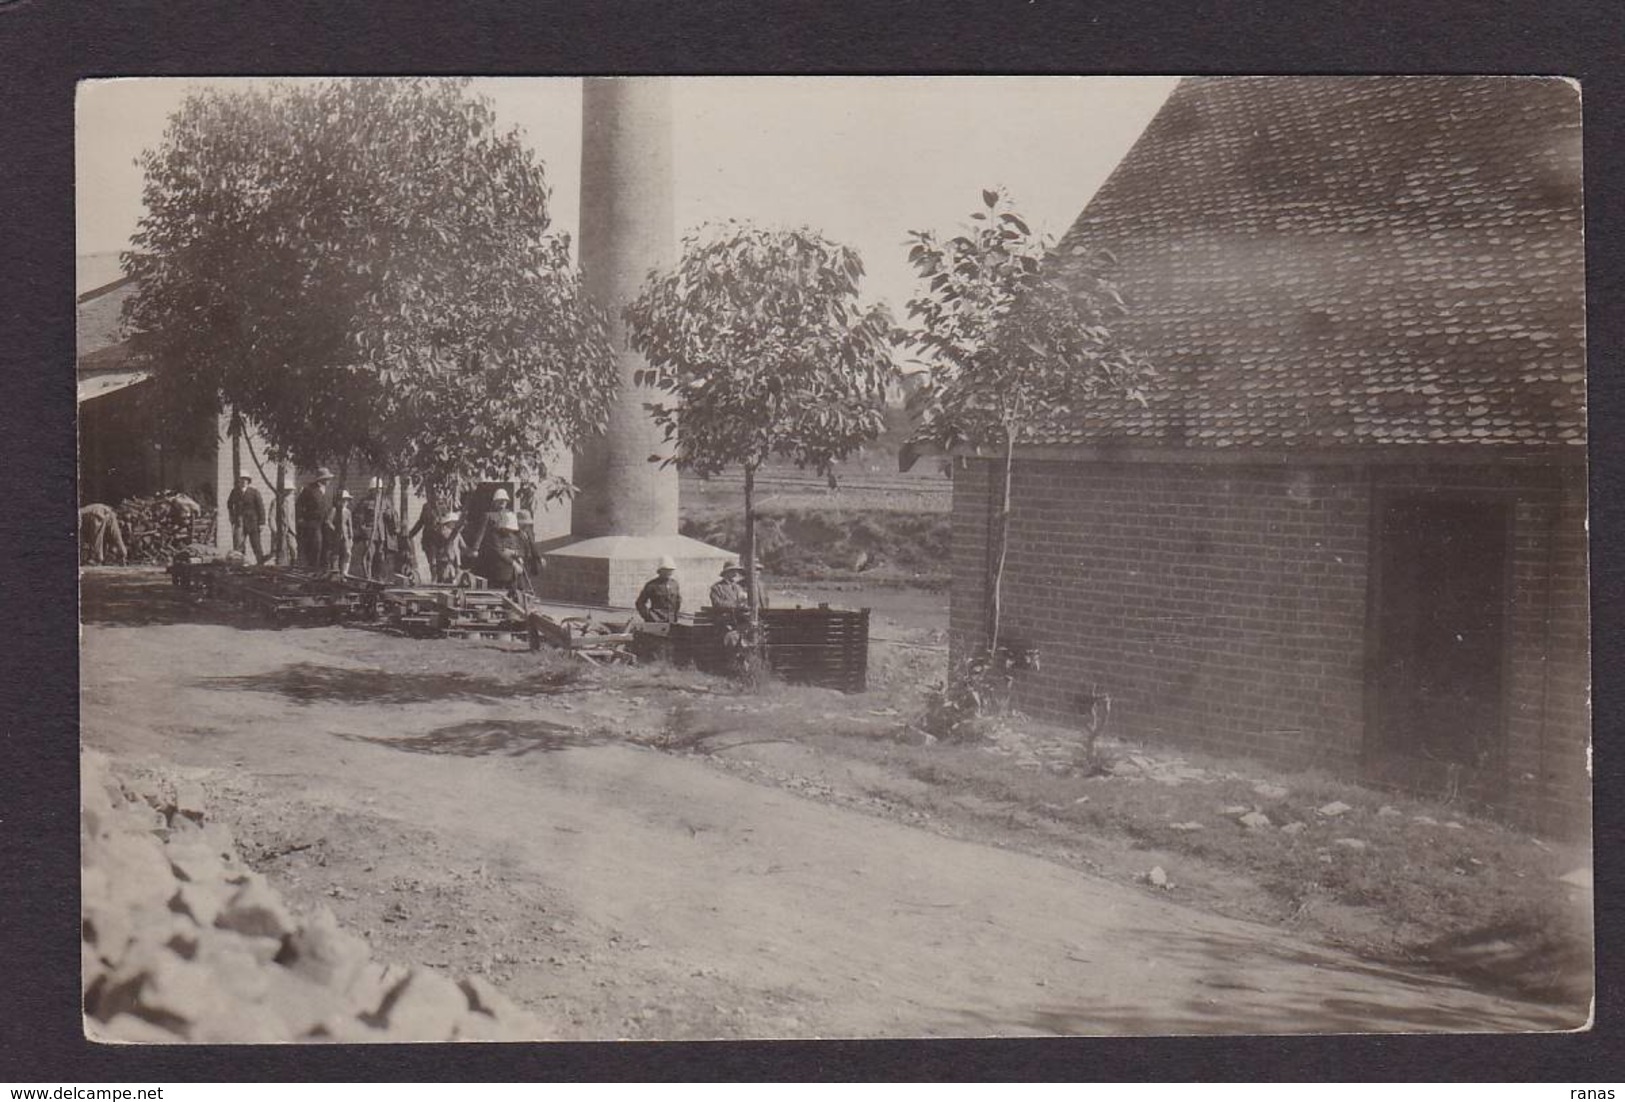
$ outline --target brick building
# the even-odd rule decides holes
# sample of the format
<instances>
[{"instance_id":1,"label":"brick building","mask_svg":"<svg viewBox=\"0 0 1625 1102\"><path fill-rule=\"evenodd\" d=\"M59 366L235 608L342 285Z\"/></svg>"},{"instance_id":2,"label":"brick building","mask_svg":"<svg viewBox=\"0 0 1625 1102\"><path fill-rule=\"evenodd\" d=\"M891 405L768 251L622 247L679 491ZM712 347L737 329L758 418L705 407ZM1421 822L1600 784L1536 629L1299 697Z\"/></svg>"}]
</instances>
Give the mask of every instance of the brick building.
<instances>
[{"instance_id":1,"label":"brick building","mask_svg":"<svg viewBox=\"0 0 1625 1102\"><path fill-rule=\"evenodd\" d=\"M1580 832L1589 821L1584 306L1578 91L1564 81L1451 78L1209 78L1184 81L1056 249L1059 264L1100 246L1112 250L1132 316L1120 330L1160 372L1148 406L1105 405L1031 428L1016 451L1001 629L1042 647L1042 671L1019 675L1015 701L1031 714L1065 722L1090 683L1112 694L1117 732L1436 792L1456 792L1540 831ZM955 461L952 638L961 655L982 638L999 464L967 455Z\"/></svg>"}]
</instances>

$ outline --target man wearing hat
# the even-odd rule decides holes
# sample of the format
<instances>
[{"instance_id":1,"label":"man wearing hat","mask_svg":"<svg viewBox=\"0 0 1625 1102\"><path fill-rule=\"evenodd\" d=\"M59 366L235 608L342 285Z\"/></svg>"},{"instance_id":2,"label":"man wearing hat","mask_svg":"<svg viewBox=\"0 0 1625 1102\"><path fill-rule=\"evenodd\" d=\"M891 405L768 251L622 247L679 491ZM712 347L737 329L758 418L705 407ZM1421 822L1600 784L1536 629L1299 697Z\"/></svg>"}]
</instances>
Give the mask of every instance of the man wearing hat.
<instances>
[{"instance_id":1,"label":"man wearing hat","mask_svg":"<svg viewBox=\"0 0 1625 1102\"><path fill-rule=\"evenodd\" d=\"M462 535L461 514L454 510L437 515L432 530L425 528L423 538L424 548L433 581L443 583L453 583L464 568L465 547Z\"/></svg>"},{"instance_id":2,"label":"man wearing hat","mask_svg":"<svg viewBox=\"0 0 1625 1102\"><path fill-rule=\"evenodd\" d=\"M98 564L103 563L107 542L111 540L111 548L120 564L127 562L128 551L123 539L116 511L112 507L99 503L91 503L79 509L82 561Z\"/></svg>"},{"instance_id":3,"label":"man wearing hat","mask_svg":"<svg viewBox=\"0 0 1625 1102\"><path fill-rule=\"evenodd\" d=\"M370 483L370 491L355 510L355 525L356 529L355 556L362 576L370 579L387 581L399 566L398 552L401 544L399 518L392 494L388 492L383 477L373 477Z\"/></svg>"},{"instance_id":4,"label":"man wearing hat","mask_svg":"<svg viewBox=\"0 0 1625 1102\"><path fill-rule=\"evenodd\" d=\"M506 488L498 487L492 495L490 508L481 519L468 546L468 556L478 574L486 578L493 587L517 589L519 580L524 574L524 552L517 515L512 506L511 496Z\"/></svg>"},{"instance_id":5,"label":"man wearing hat","mask_svg":"<svg viewBox=\"0 0 1625 1102\"><path fill-rule=\"evenodd\" d=\"M263 565L267 558L261 539L261 529L265 522L265 505L258 489L253 486L251 476L245 474L238 477L237 484L228 496L227 509L232 526L234 552L244 553L247 547L252 547L258 565Z\"/></svg>"},{"instance_id":6,"label":"man wearing hat","mask_svg":"<svg viewBox=\"0 0 1625 1102\"><path fill-rule=\"evenodd\" d=\"M311 480L300 492L295 502L295 521L299 554L303 567L313 571L320 571L325 568L327 555L326 534L330 526L331 510L327 496L328 484L333 480L333 474L327 467L319 467Z\"/></svg>"},{"instance_id":7,"label":"man wearing hat","mask_svg":"<svg viewBox=\"0 0 1625 1102\"><path fill-rule=\"evenodd\" d=\"M354 527L351 503L354 497L348 489L342 489L331 512L325 539L328 553L328 567L341 575L348 575L352 556L352 544L354 537Z\"/></svg>"},{"instance_id":8,"label":"man wearing hat","mask_svg":"<svg viewBox=\"0 0 1625 1102\"><path fill-rule=\"evenodd\" d=\"M675 576L676 564L670 556L664 556L659 560L656 577L646 582L635 602L636 611L645 622L676 622L681 608L681 596L679 584Z\"/></svg>"},{"instance_id":9,"label":"man wearing hat","mask_svg":"<svg viewBox=\"0 0 1625 1102\"><path fill-rule=\"evenodd\" d=\"M748 610L748 592L744 584L746 572L736 561L731 561L722 568L720 580L711 586L709 596L711 606L719 611L734 613L742 613Z\"/></svg>"}]
</instances>

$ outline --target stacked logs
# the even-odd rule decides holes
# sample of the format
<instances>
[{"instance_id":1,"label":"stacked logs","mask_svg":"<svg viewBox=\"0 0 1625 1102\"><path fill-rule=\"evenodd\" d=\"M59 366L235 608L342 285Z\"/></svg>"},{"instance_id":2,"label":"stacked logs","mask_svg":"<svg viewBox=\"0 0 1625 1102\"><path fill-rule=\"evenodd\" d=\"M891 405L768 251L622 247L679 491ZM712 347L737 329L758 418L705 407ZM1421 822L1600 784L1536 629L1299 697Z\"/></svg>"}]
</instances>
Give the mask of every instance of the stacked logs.
<instances>
[{"instance_id":1,"label":"stacked logs","mask_svg":"<svg viewBox=\"0 0 1625 1102\"><path fill-rule=\"evenodd\" d=\"M203 508L185 494L126 498L115 509L128 553L127 562L166 565L191 544L213 544L216 518L215 510Z\"/></svg>"}]
</instances>

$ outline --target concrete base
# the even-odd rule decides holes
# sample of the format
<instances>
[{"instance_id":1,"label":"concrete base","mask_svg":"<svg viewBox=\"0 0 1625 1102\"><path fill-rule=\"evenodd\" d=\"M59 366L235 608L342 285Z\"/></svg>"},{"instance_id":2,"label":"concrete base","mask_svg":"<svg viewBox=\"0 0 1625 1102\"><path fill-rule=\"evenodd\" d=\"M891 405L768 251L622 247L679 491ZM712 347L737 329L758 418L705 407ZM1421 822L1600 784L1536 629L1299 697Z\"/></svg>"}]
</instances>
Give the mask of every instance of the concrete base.
<instances>
[{"instance_id":1,"label":"concrete base","mask_svg":"<svg viewBox=\"0 0 1625 1102\"><path fill-rule=\"evenodd\" d=\"M682 535L662 536L611 536L580 539L570 536L543 543L539 548L547 564L541 580L540 596L573 603L631 608L644 584L654 576L661 556L669 556L675 561L685 612L705 606L711 584L718 580L723 564L738 557L733 553Z\"/></svg>"}]
</instances>

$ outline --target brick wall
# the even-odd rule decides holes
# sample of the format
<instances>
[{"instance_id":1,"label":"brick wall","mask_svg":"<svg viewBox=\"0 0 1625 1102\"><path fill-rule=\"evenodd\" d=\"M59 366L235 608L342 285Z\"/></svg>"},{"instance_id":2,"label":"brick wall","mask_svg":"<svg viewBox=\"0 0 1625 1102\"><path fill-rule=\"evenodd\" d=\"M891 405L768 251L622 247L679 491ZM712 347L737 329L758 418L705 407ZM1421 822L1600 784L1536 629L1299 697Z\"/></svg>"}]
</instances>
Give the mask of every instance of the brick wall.
<instances>
[{"instance_id":1,"label":"brick wall","mask_svg":"<svg viewBox=\"0 0 1625 1102\"><path fill-rule=\"evenodd\" d=\"M1287 766L1318 766L1357 777L1365 727L1366 637L1373 486L1506 493L1514 502L1507 743L1508 809L1519 819L1543 828L1584 800L1587 675L1583 492L1566 496L1551 470L1246 466L1022 461L1016 468L1001 634L1033 641L1043 649L1043 669L1018 680L1017 705L1053 722L1073 720L1076 694L1095 683L1114 697L1114 729L1125 738L1172 741ZM984 636L985 569L992 556L990 521L997 494L990 461L973 461L955 472L953 575L950 630L956 660Z\"/></svg>"},{"instance_id":2,"label":"brick wall","mask_svg":"<svg viewBox=\"0 0 1625 1102\"><path fill-rule=\"evenodd\" d=\"M1515 507L1512 627L1509 700L1506 737L1509 805L1516 819L1542 832L1579 835L1590 826L1591 807L1587 749L1589 745L1589 620L1584 486L1571 483L1550 498L1520 501Z\"/></svg>"}]
</instances>

